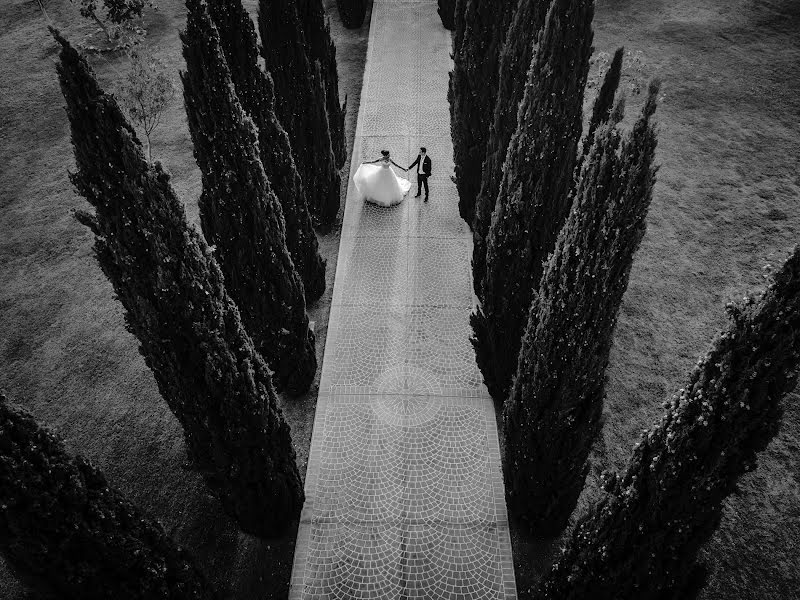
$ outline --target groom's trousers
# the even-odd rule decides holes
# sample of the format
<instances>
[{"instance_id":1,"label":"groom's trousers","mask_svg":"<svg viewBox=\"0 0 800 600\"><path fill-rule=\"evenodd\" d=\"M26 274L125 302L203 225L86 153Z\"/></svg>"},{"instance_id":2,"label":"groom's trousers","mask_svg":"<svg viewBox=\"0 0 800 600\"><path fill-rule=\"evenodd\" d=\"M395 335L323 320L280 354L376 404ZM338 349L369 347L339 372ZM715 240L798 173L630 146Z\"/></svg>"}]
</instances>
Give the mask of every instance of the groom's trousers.
<instances>
[{"instance_id":1,"label":"groom's trousers","mask_svg":"<svg viewBox=\"0 0 800 600\"><path fill-rule=\"evenodd\" d=\"M427 198L429 194L428 179L428 175L424 174L418 174L417 178L418 184L417 196L421 195L421 192L423 185L425 190L425 197Z\"/></svg>"}]
</instances>

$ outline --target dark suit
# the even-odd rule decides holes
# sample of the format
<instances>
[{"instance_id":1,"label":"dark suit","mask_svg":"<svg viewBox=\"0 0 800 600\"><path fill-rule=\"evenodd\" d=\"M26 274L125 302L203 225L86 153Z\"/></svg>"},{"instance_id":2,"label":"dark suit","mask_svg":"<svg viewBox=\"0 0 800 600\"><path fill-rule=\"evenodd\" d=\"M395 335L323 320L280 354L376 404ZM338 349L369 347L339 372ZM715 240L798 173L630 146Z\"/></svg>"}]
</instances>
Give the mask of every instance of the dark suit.
<instances>
[{"instance_id":1,"label":"dark suit","mask_svg":"<svg viewBox=\"0 0 800 600\"><path fill-rule=\"evenodd\" d=\"M422 173L417 172L418 189L417 196L421 195L421 190L424 185L425 197L427 199L429 194L428 179L430 177L432 169L432 162L429 156L426 155L422 163ZM419 165L421 158L421 153L409 167L409 169Z\"/></svg>"}]
</instances>

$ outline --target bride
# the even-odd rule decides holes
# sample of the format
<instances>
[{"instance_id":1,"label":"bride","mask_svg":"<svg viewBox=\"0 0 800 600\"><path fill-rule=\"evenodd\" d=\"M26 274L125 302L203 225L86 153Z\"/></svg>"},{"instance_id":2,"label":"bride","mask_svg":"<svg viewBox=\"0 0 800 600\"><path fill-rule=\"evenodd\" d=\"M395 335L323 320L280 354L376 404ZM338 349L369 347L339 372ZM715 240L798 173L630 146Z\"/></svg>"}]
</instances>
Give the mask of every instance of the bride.
<instances>
[{"instance_id":1,"label":"bride","mask_svg":"<svg viewBox=\"0 0 800 600\"><path fill-rule=\"evenodd\" d=\"M353 177L356 188L363 199L369 202L382 206L391 206L401 203L411 187L411 182L407 179L398 177L392 169L390 164L406 172L406 169L396 164L391 158L389 150L383 150L381 158L361 164Z\"/></svg>"}]
</instances>

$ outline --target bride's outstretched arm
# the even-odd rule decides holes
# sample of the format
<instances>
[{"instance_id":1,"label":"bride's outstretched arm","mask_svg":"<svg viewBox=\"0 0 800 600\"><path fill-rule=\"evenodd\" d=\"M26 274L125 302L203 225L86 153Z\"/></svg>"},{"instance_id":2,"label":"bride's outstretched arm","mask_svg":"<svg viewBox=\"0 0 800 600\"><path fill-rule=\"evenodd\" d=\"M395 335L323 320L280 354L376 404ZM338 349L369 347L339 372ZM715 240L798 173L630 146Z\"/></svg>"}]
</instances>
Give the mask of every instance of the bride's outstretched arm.
<instances>
[{"instance_id":1,"label":"bride's outstretched arm","mask_svg":"<svg viewBox=\"0 0 800 600\"><path fill-rule=\"evenodd\" d=\"M399 169L406 171L407 171L407 169L403 167L402 167L396 163L394 161L390 159L390 162Z\"/></svg>"}]
</instances>

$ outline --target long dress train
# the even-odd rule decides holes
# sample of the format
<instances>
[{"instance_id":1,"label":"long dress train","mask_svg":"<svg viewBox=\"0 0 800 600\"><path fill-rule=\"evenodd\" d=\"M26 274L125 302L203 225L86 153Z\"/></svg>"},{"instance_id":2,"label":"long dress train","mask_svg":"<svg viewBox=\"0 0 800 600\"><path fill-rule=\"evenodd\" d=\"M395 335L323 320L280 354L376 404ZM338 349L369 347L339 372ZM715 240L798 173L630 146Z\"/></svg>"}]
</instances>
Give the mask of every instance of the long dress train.
<instances>
[{"instance_id":1,"label":"long dress train","mask_svg":"<svg viewBox=\"0 0 800 600\"><path fill-rule=\"evenodd\" d=\"M397 176L391 167L389 161L381 161L377 164L362 163L357 170L353 177L356 188L362 199L368 202L382 206L391 206L401 203L413 184L409 180Z\"/></svg>"}]
</instances>

